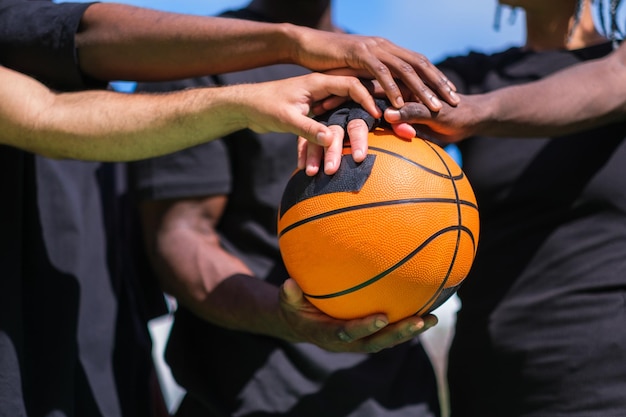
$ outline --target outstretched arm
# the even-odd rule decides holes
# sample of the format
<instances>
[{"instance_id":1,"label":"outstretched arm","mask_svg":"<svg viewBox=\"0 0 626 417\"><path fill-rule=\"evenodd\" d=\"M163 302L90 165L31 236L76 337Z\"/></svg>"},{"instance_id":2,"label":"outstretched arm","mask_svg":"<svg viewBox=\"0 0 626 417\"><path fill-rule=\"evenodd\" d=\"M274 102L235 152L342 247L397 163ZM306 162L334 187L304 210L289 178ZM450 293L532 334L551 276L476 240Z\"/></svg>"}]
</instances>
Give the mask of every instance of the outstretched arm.
<instances>
[{"instance_id":1,"label":"outstretched arm","mask_svg":"<svg viewBox=\"0 0 626 417\"><path fill-rule=\"evenodd\" d=\"M334 33L286 24L272 24L233 19L176 14L112 3L97 3L88 7L83 16L76 40L81 67L85 73L99 79L125 79L150 81L220 73L279 63L293 63L318 71L340 68L353 68L378 80L392 103L400 107L404 101L394 77L399 79L421 100L434 110L442 106L437 96L454 105L458 101L453 92L454 87L433 64L422 55L400 47L382 38Z\"/></svg>"},{"instance_id":2,"label":"outstretched arm","mask_svg":"<svg viewBox=\"0 0 626 417\"><path fill-rule=\"evenodd\" d=\"M420 135L448 142L455 142L476 134L491 136L512 136L525 137L562 135L609 123L626 120L626 44L622 44L617 50L604 58L576 65L541 80L523 85L508 87L485 94L464 96L457 108L446 106L438 113L432 113L423 105L411 102L399 109L388 109L385 113L386 120L392 123L406 122L414 124Z\"/></svg>"},{"instance_id":3,"label":"outstretched arm","mask_svg":"<svg viewBox=\"0 0 626 417\"><path fill-rule=\"evenodd\" d=\"M0 66L0 143L52 157L107 161L123 161L157 156L211 140L241 129L250 128L257 132L289 132L306 137L314 143L329 147L339 146L344 138L334 134L332 130L308 117L311 105L330 96L349 97L363 104L365 108L374 113L378 111L367 89L355 77L326 75L317 73L279 81L211 88L202 88L163 94L125 94L108 91L89 91L66 93L56 93L30 77ZM326 154L327 162L338 167L340 155Z\"/></svg>"}]
</instances>

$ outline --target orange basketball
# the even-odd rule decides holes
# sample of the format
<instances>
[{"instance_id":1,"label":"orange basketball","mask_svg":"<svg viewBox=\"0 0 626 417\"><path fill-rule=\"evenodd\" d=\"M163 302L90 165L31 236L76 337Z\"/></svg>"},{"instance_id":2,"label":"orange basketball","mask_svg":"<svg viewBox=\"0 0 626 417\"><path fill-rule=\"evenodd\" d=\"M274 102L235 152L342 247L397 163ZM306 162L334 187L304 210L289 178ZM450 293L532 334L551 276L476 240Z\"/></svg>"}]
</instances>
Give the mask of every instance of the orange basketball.
<instances>
[{"instance_id":1,"label":"orange basketball","mask_svg":"<svg viewBox=\"0 0 626 417\"><path fill-rule=\"evenodd\" d=\"M302 171L295 172L285 188L279 211L278 226L279 245L288 273L299 284L309 301L328 315L342 319L358 318L375 313L386 313L391 322L416 314L421 315L432 311L453 295L469 272L475 257L479 232L479 215L476 200L470 183L457 163L439 146L422 139L404 140L387 130L377 129L369 134L369 154L361 164L355 163L350 154L349 144L345 145L341 164L337 173L331 176L321 173L311 178Z\"/></svg>"}]
</instances>

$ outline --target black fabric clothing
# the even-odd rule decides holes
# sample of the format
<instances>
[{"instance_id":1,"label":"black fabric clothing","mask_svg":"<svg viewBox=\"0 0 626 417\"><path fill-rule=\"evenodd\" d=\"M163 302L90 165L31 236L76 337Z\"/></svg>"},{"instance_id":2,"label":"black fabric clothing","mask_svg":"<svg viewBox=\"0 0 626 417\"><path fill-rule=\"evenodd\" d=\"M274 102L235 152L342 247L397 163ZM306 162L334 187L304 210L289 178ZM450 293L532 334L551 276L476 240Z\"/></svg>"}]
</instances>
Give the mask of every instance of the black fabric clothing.
<instances>
[{"instance_id":1,"label":"black fabric clothing","mask_svg":"<svg viewBox=\"0 0 626 417\"><path fill-rule=\"evenodd\" d=\"M48 1L2 0L0 4L0 15L3 23L0 27L0 64L31 76L49 85L62 90L76 90L106 86L105 82L97 82L82 74L77 64L77 56L73 38L79 27L80 18L84 12L92 3L66 3L54 4Z\"/></svg>"},{"instance_id":2,"label":"black fabric clothing","mask_svg":"<svg viewBox=\"0 0 626 417\"><path fill-rule=\"evenodd\" d=\"M149 416L152 401L149 383L152 376L151 344L144 317L140 314L137 284L132 279L132 263L126 257L130 252L120 246L129 238L123 197L126 178L121 165L49 159L6 146L0 146L0 167L2 171L0 215L0 391L0 417L77 416ZM100 83L90 84L76 66L74 51L74 33L87 4L70 4L56 5L43 1L0 0L0 64L29 72L50 85L74 90L97 87Z\"/></svg>"},{"instance_id":3,"label":"black fabric clothing","mask_svg":"<svg viewBox=\"0 0 626 417\"><path fill-rule=\"evenodd\" d=\"M621 123L560 137L529 139L474 137L460 143L464 169L475 190L481 215L481 233L477 257L470 274L459 291L462 307L459 313L448 365L452 417L559 417L626 416L626 231L626 125ZM534 53L515 48L490 56L477 54L445 60L440 66L463 93L479 93L539 79L565 67L610 53L610 45L604 44L579 50Z\"/></svg>"},{"instance_id":4,"label":"black fabric clothing","mask_svg":"<svg viewBox=\"0 0 626 417\"><path fill-rule=\"evenodd\" d=\"M439 412L436 383L433 370L423 348L417 340L373 355L326 352L310 344L291 344L274 338L223 329L203 321L181 306L177 311L167 347L166 358L178 383L188 392L180 408L180 416L220 416L366 417L437 416ZM282 263L276 237L277 208L284 188L296 165L296 137L288 134L272 133L258 135L246 129L216 141L167 156L132 164L139 198L153 200L228 194L227 207L217 227L223 246L244 261L257 277L278 286L288 277ZM305 74L305 69L291 65L276 65L253 70L164 84L139 84L138 89L144 91L168 91L203 85L261 82ZM260 18L242 11L228 16L246 18Z\"/></svg>"}]
</instances>

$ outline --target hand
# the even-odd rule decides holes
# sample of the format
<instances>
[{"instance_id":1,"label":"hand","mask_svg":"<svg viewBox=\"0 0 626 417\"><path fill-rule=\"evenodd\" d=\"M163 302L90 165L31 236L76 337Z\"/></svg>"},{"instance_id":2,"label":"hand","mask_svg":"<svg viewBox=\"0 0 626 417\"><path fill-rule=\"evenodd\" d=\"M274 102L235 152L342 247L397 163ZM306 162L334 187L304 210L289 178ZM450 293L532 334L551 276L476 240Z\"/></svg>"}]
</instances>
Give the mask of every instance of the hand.
<instances>
[{"instance_id":1,"label":"hand","mask_svg":"<svg viewBox=\"0 0 626 417\"><path fill-rule=\"evenodd\" d=\"M463 96L462 100L455 108L445 104L439 112L432 112L424 105L420 103L407 103L399 109L390 108L385 110L384 116L385 120L393 125L400 124L411 124L415 130L417 136L438 142L449 143L455 143L475 134L479 126L481 110L485 107L480 103L483 96L479 95Z\"/></svg>"},{"instance_id":2,"label":"hand","mask_svg":"<svg viewBox=\"0 0 626 417\"><path fill-rule=\"evenodd\" d=\"M319 102L334 96L350 98L360 104L369 113L378 118L382 117L382 112L376 105L367 88L355 77L314 73L308 75L270 82L237 87L246 90L239 94L243 102L238 104L247 107L245 113L249 119L247 127L259 133L270 131L283 132L292 132L325 149L324 160L325 171L329 174L335 173L340 164L344 135L309 117L312 108ZM367 138L352 142L353 153L355 160L362 161L367 154ZM318 155L321 160L321 151Z\"/></svg>"},{"instance_id":3,"label":"hand","mask_svg":"<svg viewBox=\"0 0 626 417\"><path fill-rule=\"evenodd\" d=\"M346 131L350 140L353 158L356 162L360 162L365 158L361 152L356 156L354 144L363 144L367 150L368 133L382 124L389 125L399 137L410 139L415 136L415 131L409 123L401 123L390 125L383 119L374 117L363 109L357 102L335 102L336 108L326 111L326 103L320 108L313 110L318 113L323 112L317 119L331 128L338 136L345 137ZM322 147L313 144L299 137L298 150L298 169L304 169L306 174L312 176L317 174L324 151ZM384 111L390 107L389 100L378 98L374 100L379 108ZM325 173L331 175L325 167Z\"/></svg>"},{"instance_id":4,"label":"hand","mask_svg":"<svg viewBox=\"0 0 626 417\"><path fill-rule=\"evenodd\" d=\"M427 315L423 317L413 316L392 324L388 323L387 317L383 314L376 314L364 318L352 320L340 320L332 318L320 311L305 299L301 290L293 279L287 279L281 288L280 301L281 313L286 323L293 331L293 342L309 342L329 351L338 352L354 352L373 353L405 342L437 324L437 318L433 315Z\"/></svg>"},{"instance_id":5,"label":"hand","mask_svg":"<svg viewBox=\"0 0 626 417\"><path fill-rule=\"evenodd\" d=\"M400 47L385 39L377 37L333 33L302 29L302 35L294 61L306 67L317 70L326 70L345 67L367 71L361 76L371 75L379 82L393 106L400 107L404 104L402 93L394 77L399 79L410 91L432 111L438 111L442 105L438 97L451 105L457 104L459 99L455 93L456 87L423 55Z\"/></svg>"}]
</instances>

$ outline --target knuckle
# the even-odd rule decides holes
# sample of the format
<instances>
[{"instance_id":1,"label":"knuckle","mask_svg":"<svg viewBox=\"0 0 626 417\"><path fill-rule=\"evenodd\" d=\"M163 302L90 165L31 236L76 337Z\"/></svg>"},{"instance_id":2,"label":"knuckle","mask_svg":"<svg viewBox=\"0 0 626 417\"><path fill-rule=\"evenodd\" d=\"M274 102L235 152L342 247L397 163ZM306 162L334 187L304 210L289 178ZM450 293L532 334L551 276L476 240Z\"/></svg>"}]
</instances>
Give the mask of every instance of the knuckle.
<instances>
[{"instance_id":1,"label":"knuckle","mask_svg":"<svg viewBox=\"0 0 626 417\"><path fill-rule=\"evenodd\" d=\"M324 79L326 78L322 73L314 72L306 75L313 81L316 82L320 82Z\"/></svg>"},{"instance_id":2,"label":"knuckle","mask_svg":"<svg viewBox=\"0 0 626 417\"><path fill-rule=\"evenodd\" d=\"M372 40L375 45L378 46L383 46L388 44L389 43L388 40L382 37L378 36L372 36Z\"/></svg>"},{"instance_id":3,"label":"knuckle","mask_svg":"<svg viewBox=\"0 0 626 417\"><path fill-rule=\"evenodd\" d=\"M397 70L402 74L413 74L415 73L415 69L414 66L408 63L403 61L399 66Z\"/></svg>"},{"instance_id":4,"label":"knuckle","mask_svg":"<svg viewBox=\"0 0 626 417\"><path fill-rule=\"evenodd\" d=\"M354 89L363 87L363 86L359 79L355 77L349 77L348 80L349 85L351 89Z\"/></svg>"},{"instance_id":5,"label":"knuckle","mask_svg":"<svg viewBox=\"0 0 626 417\"><path fill-rule=\"evenodd\" d=\"M377 47L385 44L386 40L383 38L379 36L367 36L362 43L365 46L370 47L374 46Z\"/></svg>"},{"instance_id":6,"label":"knuckle","mask_svg":"<svg viewBox=\"0 0 626 417\"><path fill-rule=\"evenodd\" d=\"M420 67L424 67L429 66L431 65L430 61L423 55L418 53L417 55L416 53L416 62Z\"/></svg>"},{"instance_id":7,"label":"knuckle","mask_svg":"<svg viewBox=\"0 0 626 417\"><path fill-rule=\"evenodd\" d=\"M376 61L378 62L373 66L374 71L380 75L386 76L391 74L391 72L387 65L380 61Z\"/></svg>"},{"instance_id":8,"label":"knuckle","mask_svg":"<svg viewBox=\"0 0 626 417\"><path fill-rule=\"evenodd\" d=\"M363 119L352 119L348 124L346 128L346 130L350 133L355 133L359 131L361 129L367 125Z\"/></svg>"},{"instance_id":9,"label":"knuckle","mask_svg":"<svg viewBox=\"0 0 626 417\"><path fill-rule=\"evenodd\" d=\"M418 90L422 95L427 96L433 95L431 93L431 90L425 85L423 84L418 87Z\"/></svg>"}]
</instances>

